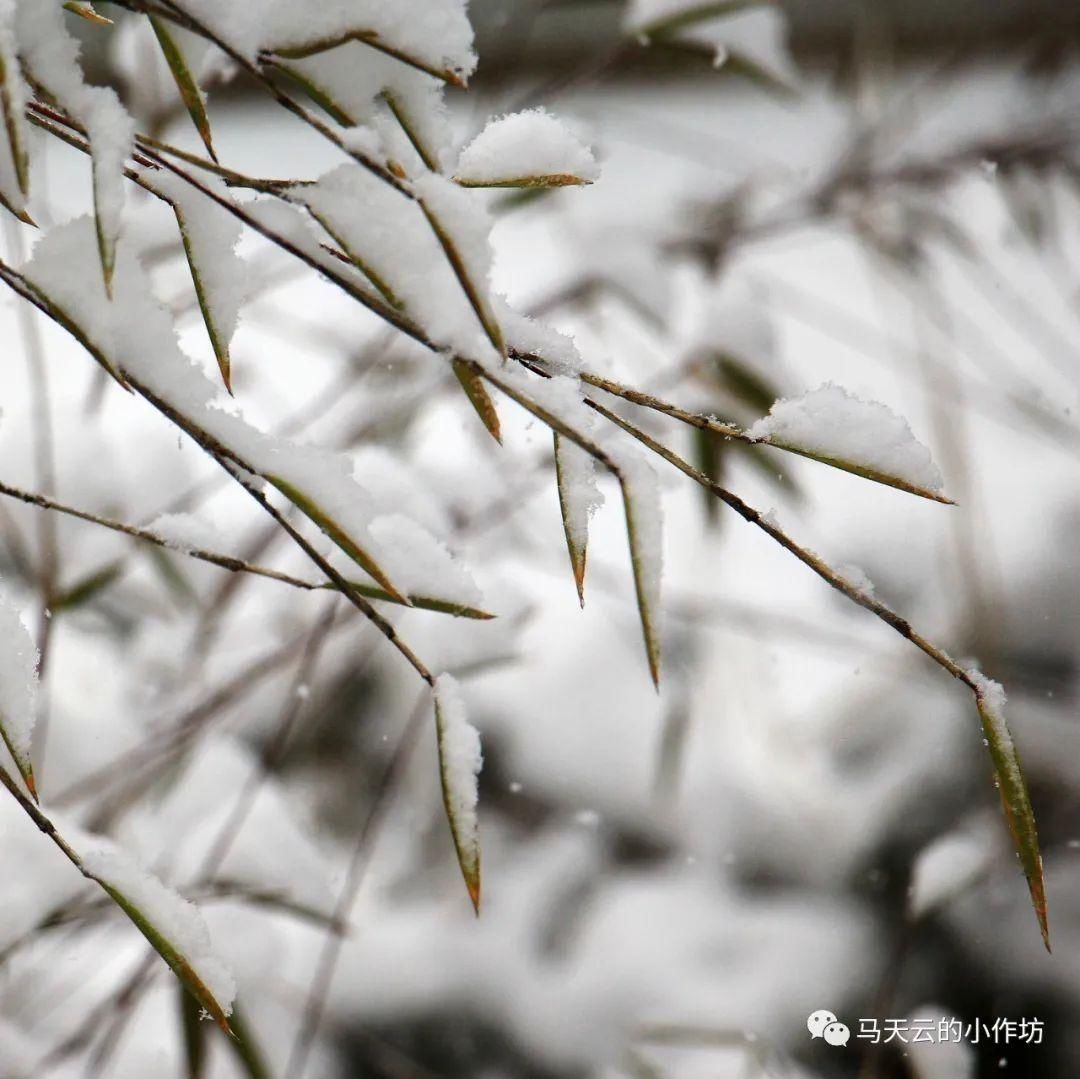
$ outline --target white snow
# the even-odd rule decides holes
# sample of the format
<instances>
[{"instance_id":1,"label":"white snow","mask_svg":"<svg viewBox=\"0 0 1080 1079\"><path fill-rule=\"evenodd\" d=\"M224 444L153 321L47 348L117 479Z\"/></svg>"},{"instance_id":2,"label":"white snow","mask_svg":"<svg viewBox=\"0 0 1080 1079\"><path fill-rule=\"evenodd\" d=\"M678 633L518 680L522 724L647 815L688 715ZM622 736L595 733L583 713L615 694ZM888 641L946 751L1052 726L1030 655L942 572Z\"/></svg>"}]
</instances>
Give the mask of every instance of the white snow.
<instances>
[{"instance_id":1,"label":"white snow","mask_svg":"<svg viewBox=\"0 0 1080 1079\"><path fill-rule=\"evenodd\" d=\"M370 533L379 548L383 567L394 580L409 580L410 595L446 600L479 609L483 602L482 594L469 574L444 545L413 520L398 513L376 517L370 524Z\"/></svg>"},{"instance_id":2,"label":"white snow","mask_svg":"<svg viewBox=\"0 0 1080 1079\"><path fill-rule=\"evenodd\" d=\"M97 846L91 848L81 855L85 871L97 881L114 889L132 903L145 917L147 921L185 960L219 1005L226 1016L230 1014L236 994L236 985L232 973L214 949L207 926L199 909L135 863L133 859L115 845L103 841Z\"/></svg>"},{"instance_id":3,"label":"white snow","mask_svg":"<svg viewBox=\"0 0 1080 1079\"><path fill-rule=\"evenodd\" d=\"M217 551L223 549L221 534L213 526L191 514L161 514L146 526L146 530L161 538L172 548L180 552L201 551Z\"/></svg>"},{"instance_id":4,"label":"white snow","mask_svg":"<svg viewBox=\"0 0 1080 1079\"><path fill-rule=\"evenodd\" d=\"M987 825L991 822L981 821L978 827L962 828L938 837L919 853L914 866L907 906L912 917L919 918L951 899L957 897L987 870L995 854L997 830Z\"/></svg>"},{"instance_id":5,"label":"white snow","mask_svg":"<svg viewBox=\"0 0 1080 1079\"><path fill-rule=\"evenodd\" d=\"M95 204L104 257L111 262L120 229L125 197L124 164L132 149L135 122L123 107L115 91L106 87L89 86L84 82L79 57L79 45L66 29L61 8L53 4L23 3L17 7L16 30L22 56L34 76L87 130L92 154Z\"/></svg>"},{"instance_id":6,"label":"white snow","mask_svg":"<svg viewBox=\"0 0 1080 1079\"><path fill-rule=\"evenodd\" d=\"M541 107L491 120L480 134L460 153L455 178L467 184L494 185L550 178L569 177L589 184L598 178L599 170L591 150L582 143L565 124Z\"/></svg>"},{"instance_id":7,"label":"white snow","mask_svg":"<svg viewBox=\"0 0 1080 1079\"><path fill-rule=\"evenodd\" d=\"M478 799L478 780L482 765L482 750L479 732L469 723L459 683L452 676L444 674L436 679L434 690L436 705L440 764L447 810L466 874L475 873L479 866Z\"/></svg>"},{"instance_id":8,"label":"white snow","mask_svg":"<svg viewBox=\"0 0 1080 1079\"><path fill-rule=\"evenodd\" d=\"M597 471L595 459L580 447L565 438L559 438L557 455L562 495L565 501L565 525L574 546L583 550L588 543L589 520L603 504L605 498L597 485Z\"/></svg>"},{"instance_id":9,"label":"white snow","mask_svg":"<svg viewBox=\"0 0 1080 1079\"><path fill-rule=\"evenodd\" d=\"M217 354L227 356L228 348L237 328L241 309L248 295L249 279L245 264L235 253L243 231L241 223L218 204L178 177L163 170L153 175L153 185L173 203L200 304L206 313L208 329ZM211 175L202 175L200 182L224 198L229 198L228 189L224 182Z\"/></svg>"},{"instance_id":10,"label":"white snow","mask_svg":"<svg viewBox=\"0 0 1080 1079\"><path fill-rule=\"evenodd\" d=\"M645 33L649 29L666 20L690 14L704 6L704 0L628 0L623 21L624 28L630 33L636 34Z\"/></svg>"},{"instance_id":11,"label":"white snow","mask_svg":"<svg viewBox=\"0 0 1080 1079\"><path fill-rule=\"evenodd\" d=\"M1005 766L1014 785L1022 785L1023 780L1019 767L1015 747L1004 714L1007 697L1004 687L1000 683L988 678L975 668L966 671L977 687L980 701L980 714L987 729L988 737L993 737L1005 762Z\"/></svg>"},{"instance_id":12,"label":"white snow","mask_svg":"<svg viewBox=\"0 0 1080 1079\"><path fill-rule=\"evenodd\" d=\"M935 493L942 492L943 479L928 450L915 438L907 421L882 404L863 400L828 382L816 390L797 398L777 400L768 416L755 423L748 432L753 438L872 470Z\"/></svg>"},{"instance_id":13,"label":"white snow","mask_svg":"<svg viewBox=\"0 0 1080 1079\"><path fill-rule=\"evenodd\" d=\"M241 4L223 4L218 0L186 0L182 8L205 23L251 60L260 52L301 48L343 38L350 34L369 34L387 48L395 50L419 63L438 69L446 68L463 78L471 74L476 64L472 28L466 13L466 0L360 0L322 0L317 4L297 4L292 0L265 0Z\"/></svg>"},{"instance_id":14,"label":"white snow","mask_svg":"<svg viewBox=\"0 0 1080 1079\"><path fill-rule=\"evenodd\" d=\"M20 770L25 775L29 769L33 730L36 720L37 669L38 652L20 616L19 610L6 595L0 594L0 732Z\"/></svg>"},{"instance_id":15,"label":"white snow","mask_svg":"<svg viewBox=\"0 0 1080 1079\"><path fill-rule=\"evenodd\" d=\"M875 596L875 585L862 568L852 563L845 563L835 567L837 573L850 585L867 596L871 597Z\"/></svg>"},{"instance_id":16,"label":"white snow","mask_svg":"<svg viewBox=\"0 0 1080 1079\"><path fill-rule=\"evenodd\" d=\"M293 198L304 203L353 258L368 271L390 300L397 303L436 345L470 355L488 350L483 329L420 206L386 185L366 170L354 165L343 165L324 176L316 184L296 188ZM477 291L486 296L491 259L487 237L490 225L475 196L434 173L417 182L417 190L458 246Z\"/></svg>"}]
</instances>

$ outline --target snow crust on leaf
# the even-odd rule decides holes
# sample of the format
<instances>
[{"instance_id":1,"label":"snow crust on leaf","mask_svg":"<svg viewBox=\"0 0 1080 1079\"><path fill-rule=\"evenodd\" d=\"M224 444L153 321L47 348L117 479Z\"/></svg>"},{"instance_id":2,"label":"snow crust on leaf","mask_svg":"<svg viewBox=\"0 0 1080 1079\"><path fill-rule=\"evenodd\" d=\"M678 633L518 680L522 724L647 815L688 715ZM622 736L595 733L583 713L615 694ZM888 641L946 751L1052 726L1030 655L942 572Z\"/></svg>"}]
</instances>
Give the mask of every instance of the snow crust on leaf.
<instances>
[{"instance_id":1,"label":"snow crust on leaf","mask_svg":"<svg viewBox=\"0 0 1080 1079\"><path fill-rule=\"evenodd\" d=\"M243 231L240 222L211 199L175 175L161 170L153 177L153 186L162 192L175 207L200 303L204 311L216 353L227 356L228 348L238 326L240 313L248 293L248 276L244 262L235 252ZM224 182L213 176L200 177L200 182L228 198L228 190Z\"/></svg>"},{"instance_id":2,"label":"snow crust on leaf","mask_svg":"<svg viewBox=\"0 0 1080 1079\"><path fill-rule=\"evenodd\" d=\"M3 107L0 124L0 197L16 212L24 210L26 200L24 186L20 181L20 172L26 179L28 136L28 123L25 116L25 107L28 97L28 89L19 67L15 31L15 0L0 0L0 97Z\"/></svg>"},{"instance_id":3,"label":"snow crust on leaf","mask_svg":"<svg viewBox=\"0 0 1080 1079\"><path fill-rule=\"evenodd\" d=\"M324 517L333 521L347 540L363 549L381 568L383 557L393 561L394 552L383 550L369 528L375 515L372 499L354 479L352 464L346 457L265 433L250 425L223 398L218 386L180 349L169 314L150 292L145 275L131 252L124 252L118 262L112 304L106 302L100 276L87 272L92 260L93 223L86 217L50 231L38 244L24 271L26 277L73 320L91 343L124 372L240 459L248 470L300 494ZM430 562L417 562L415 567L400 559L403 578L388 583L402 595L414 591L409 574L421 570L420 580L429 589L435 583ZM462 587L459 573L446 582L450 589Z\"/></svg>"},{"instance_id":4,"label":"snow crust on leaf","mask_svg":"<svg viewBox=\"0 0 1080 1079\"><path fill-rule=\"evenodd\" d=\"M353 258L368 271L372 282L415 321L435 344L468 355L485 350L483 330L435 234L419 206L356 165L343 165L322 177L316 184L297 189L294 198L305 203ZM441 177L431 175L419 190L454 235L477 287L487 290L490 261L487 220L470 196ZM465 200L446 198L448 187Z\"/></svg>"},{"instance_id":5,"label":"snow crust on leaf","mask_svg":"<svg viewBox=\"0 0 1080 1079\"><path fill-rule=\"evenodd\" d=\"M570 177L589 184L599 177L599 169L591 150L581 142L565 124L541 107L492 119L478 136L460 152L455 178L465 183L495 184L535 178Z\"/></svg>"},{"instance_id":6,"label":"snow crust on leaf","mask_svg":"<svg viewBox=\"0 0 1080 1079\"><path fill-rule=\"evenodd\" d=\"M253 61L260 52L302 48L360 33L374 34L379 43L434 68L444 68L466 78L476 67L472 28L466 12L466 0L342 0L322 0L317 4L298 4L293 0L254 0L241 4L222 3L218 0L185 0L183 7Z\"/></svg>"},{"instance_id":7,"label":"snow crust on leaf","mask_svg":"<svg viewBox=\"0 0 1080 1079\"><path fill-rule=\"evenodd\" d=\"M37 673L38 653L29 633L21 619L18 607L5 595L0 592L0 731L21 773L26 776L31 768L30 756L33 729L36 721Z\"/></svg>"},{"instance_id":8,"label":"snow crust on leaf","mask_svg":"<svg viewBox=\"0 0 1080 1079\"><path fill-rule=\"evenodd\" d=\"M444 98L444 85L440 80L376 51L361 43L351 43L330 52L313 57L287 61L286 67L320 92L351 125L368 125L378 137L378 145L367 144L361 147L368 155L381 159L389 155L415 173L425 168L392 108L397 111L434 165L445 168L451 156L451 126Z\"/></svg>"},{"instance_id":9,"label":"snow crust on leaf","mask_svg":"<svg viewBox=\"0 0 1080 1079\"><path fill-rule=\"evenodd\" d=\"M943 488L943 478L928 449L915 438L907 421L882 404L863 400L828 382L816 390L797 398L779 400L772 407L768 416L755 423L748 432L752 437L827 458L859 465L934 493L940 493Z\"/></svg>"},{"instance_id":10,"label":"snow crust on leaf","mask_svg":"<svg viewBox=\"0 0 1080 1079\"><path fill-rule=\"evenodd\" d=\"M101 884L119 893L138 909L152 928L172 946L210 993L226 1016L230 1015L236 994L236 981L227 965L214 949L205 920L197 907L166 886L156 877L139 866L130 856L114 845L98 840L96 845L82 854L82 862L87 872Z\"/></svg>"},{"instance_id":11,"label":"snow crust on leaf","mask_svg":"<svg viewBox=\"0 0 1080 1079\"><path fill-rule=\"evenodd\" d=\"M478 805L478 781L483 759L479 733L469 722L460 686L452 676L444 674L436 679L434 688L440 768L445 805L461 868L474 903L479 906L480 878L480 851L477 809Z\"/></svg>"}]
</instances>

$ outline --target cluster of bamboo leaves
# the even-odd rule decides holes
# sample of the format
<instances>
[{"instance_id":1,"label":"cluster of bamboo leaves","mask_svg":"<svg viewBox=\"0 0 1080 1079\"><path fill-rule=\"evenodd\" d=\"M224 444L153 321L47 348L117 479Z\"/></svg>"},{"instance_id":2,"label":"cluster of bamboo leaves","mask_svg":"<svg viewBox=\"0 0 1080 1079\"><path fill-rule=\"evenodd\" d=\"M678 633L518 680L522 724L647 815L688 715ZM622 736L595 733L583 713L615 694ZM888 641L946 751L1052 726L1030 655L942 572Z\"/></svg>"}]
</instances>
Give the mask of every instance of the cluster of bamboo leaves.
<instances>
[{"instance_id":1,"label":"cluster of bamboo leaves","mask_svg":"<svg viewBox=\"0 0 1080 1079\"><path fill-rule=\"evenodd\" d=\"M615 475L623 494L629 544L648 667L658 687L661 676L660 641L640 543L643 525L630 478L603 441L556 414L529 387L550 378L557 366L540 352L516 348L502 327L481 281L474 280L452 228L424 198L400 162L379 159L342 137L341 128L356 122L309 62L349 41L389 53L397 61L457 87L464 83L460 72L444 69L383 42L362 24L335 38L292 48L285 42L253 63L184 8L183 0L118 0L113 4L148 20L206 154L194 154L139 133L125 174L130 182L174 206L178 230L224 386L232 392L232 364L227 341L216 324L197 247L192 241L182 207L155 178L165 175L216 203L232 217L317 272L395 330L447 358L413 318L364 251L351 249L324 219L326 238L321 253L303 249L229 196L229 189L245 189L296 203L293 186L239 173L218 159L204 94L181 46L178 29L203 37L228 55L273 104L297 118L422 212L503 367L460 353L447 359L467 401L496 443L501 440L500 396L524 409L552 429L557 467L570 443ZM1047 929L1042 867L1032 809L1015 750L986 696L985 684L877 598L854 584L719 482L715 462L720 451L758 453L761 442L918 496L948 503L942 495L854 461L811 453L796 445L752 437L747 430L585 371L579 373L582 401L607 429L619 429L655 459L681 471L715 506L725 505L781 545L825 581L897 631L972 692L984 727L995 775L1044 939ZM489 613L434 595L405 595L367 550L307 492L256 465L150 389L100 348L76 317L11 266L0 264L0 276L19 296L70 332L125 391L138 394L172 421L240 483L310 560L323 579L318 586L216 551L192 550L191 556L234 571L260 574L294 587L336 589L387 638L422 680L434 688L437 679L383 613L384 604L419 607L447 617L490 618ZM0 52L0 94L5 132L23 196L30 195L29 124L83 152L93 153L87 131L49 93L47 87L16 53ZM106 881L98 882L127 914L198 1002L227 1031L233 1030L224 1008L197 976L181 951L134 901ZM250 477L265 481L354 560L362 575L354 579L339 573ZM16 759L24 786L0 769L0 782L76 866L86 872L81 858L40 809L30 759ZM453 777L444 762L441 775L452 837L470 896L479 910L480 864L478 841L454 816ZM629 419L635 409L658 414L694 429L704 449L696 466ZM555 469L573 578L584 603L588 548L571 524L572 498L561 468ZM1 492L55 512L71 513L163 548L168 542L151 531L86 514L41 496L4 486ZM423 140L423 126L387 88L385 102L427 169L438 170L438 154ZM653 39L683 28L692 20L722 16L731 5L703 4L648 30ZM497 185L534 189L585 182L574 177L525 175L502 178ZM102 277L108 288L114 270L116 237L103 227L98 230ZM63 7L109 33L110 20L90 2L68 2ZM23 109L9 89L19 70L33 91ZM7 206L24 224L33 224L25 210ZM440 751L444 723L438 718ZM358 285L354 269L368 282Z\"/></svg>"}]
</instances>

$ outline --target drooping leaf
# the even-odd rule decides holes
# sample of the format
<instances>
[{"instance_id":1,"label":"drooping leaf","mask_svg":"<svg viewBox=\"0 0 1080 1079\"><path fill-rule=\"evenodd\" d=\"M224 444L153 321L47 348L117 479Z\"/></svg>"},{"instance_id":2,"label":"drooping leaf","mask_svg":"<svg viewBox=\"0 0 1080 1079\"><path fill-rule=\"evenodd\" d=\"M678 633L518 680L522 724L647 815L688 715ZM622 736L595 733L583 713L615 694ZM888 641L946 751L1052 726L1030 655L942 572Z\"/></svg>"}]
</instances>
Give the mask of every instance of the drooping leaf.
<instances>
[{"instance_id":1,"label":"drooping leaf","mask_svg":"<svg viewBox=\"0 0 1080 1079\"><path fill-rule=\"evenodd\" d=\"M579 493L571 475L574 465L570 458L575 451L586 457L577 447L567 443L558 432L553 432L556 479L563 527L580 605L585 607L584 588L587 565L588 531L588 518L591 507L579 505Z\"/></svg>"},{"instance_id":2,"label":"drooping leaf","mask_svg":"<svg viewBox=\"0 0 1080 1079\"><path fill-rule=\"evenodd\" d=\"M471 404L487 430L498 443L502 441L500 420L494 402L487 390L483 380L469 363L456 359L452 365L455 374Z\"/></svg>"},{"instance_id":3,"label":"drooping leaf","mask_svg":"<svg viewBox=\"0 0 1080 1079\"><path fill-rule=\"evenodd\" d=\"M206 110L203 95L180 47L168 25L161 19L150 16L149 20L167 63L175 81L182 100L211 159L217 162L209 119Z\"/></svg>"},{"instance_id":4,"label":"drooping leaf","mask_svg":"<svg viewBox=\"0 0 1080 1079\"><path fill-rule=\"evenodd\" d=\"M460 869L475 910L479 915L481 899L480 849L477 812L478 794L478 778L482 763L482 751L478 732L468 721L458 683L451 677L443 674L434 683L434 698L440 773L444 805Z\"/></svg>"},{"instance_id":5,"label":"drooping leaf","mask_svg":"<svg viewBox=\"0 0 1080 1079\"><path fill-rule=\"evenodd\" d=\"M996 781L1006 818L1028 885L1032 903L1044 944L1050 951L1047 904L1043 867L1035 818L1019 756L1004 716L1005 693L1000 685L976 672L969 672L976 685L976 700L986 742L992 759Z\"/></svg>"}]
</instances>

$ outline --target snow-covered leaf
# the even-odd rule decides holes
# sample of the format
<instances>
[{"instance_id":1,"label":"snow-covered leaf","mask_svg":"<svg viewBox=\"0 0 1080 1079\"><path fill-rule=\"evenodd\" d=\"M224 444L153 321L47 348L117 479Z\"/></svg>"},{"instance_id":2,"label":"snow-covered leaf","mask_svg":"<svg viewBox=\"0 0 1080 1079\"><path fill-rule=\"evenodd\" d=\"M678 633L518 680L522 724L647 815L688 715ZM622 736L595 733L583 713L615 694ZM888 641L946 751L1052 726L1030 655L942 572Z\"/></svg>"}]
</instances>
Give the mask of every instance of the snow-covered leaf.
<instances>
[{"instance_id":1,"label":"snow-covered leaf","mask_svg":"<svg viewBox=\"0 0 1080 1079\"><path fill-rule=\"evenodd\" d=\"M209 119L206 110L204 96L173 31L162 19L151 16L149 21L174 79L182 100L212 160L217 161Z\"/></svg>"},{"instance_id":2,"label":"snow-covered leaf","mask_svg":"<svg viewBox=\"0 0 1080 1079\"><path fill-rule=\"evenodd\" d=\"M66 10L78 15L90 22L102 26L112 26L113 22L95 10L92 3L82 0L68 0L62 5Z\"/></svg>"},{"instance_id":3,"label":"snow-covered leaf","mask_svg":"<svg viewBox=\"0 0 1080 1079\"><path fill-rule=\"evenodd\" d=\"M1019 757L1004 715L1006 695L1001 685L976 671L968 671L975 684L977 704L1007 822L1028 883L1032 903L1044 944L1050 951L1047 906L1043 866L1034 814Z\"/></svg>"},{"instance_id":4,"label":"snow-covered leaf","mask_svg":"<svg viewBox=\"0 0 1080 1079\"><path fill-rule=\"evenodd\" d=\"M470 364L456 359L453 363L453 370L467 397L486 428L496 441L501 443L501 426L495 405L483 381Z\"/></svg>"},{"instance_id":5,"label":"snow-covered leaf","mask_svg":"<svg viewBox=\"0 0 1080 1079\"><path fill-rule=\"evenodd\" d=\"M479 734L468 720L460 688L455 679L445 674L435 680L434 696L440 771L444 804L460 868L475 910L479 913L481 898L480 846L477 811L478 799L478 779L482 764L482 750Z\"/></svg>"},{"instance_id":6,"label":"snow-covered leaf","mask_svg":"<svg viewBox=\"0 0 1080 1079\"><path fill-rule=\"evenodd\" d=\"M29 791L36 797L36 790L31 760L32 733L36 720L37 673L38 655L37 650L13 603L6 597L0 595L0 700L0 733Z\"/></svg>"},{"instance_id":7,"label":"snow-covered leaf","mask_svg":"<svg viewBox=\"0 0 1080 1079\"><path fill-rule=\"evenodd\" d=\"M246 268L235 252L242 231L239 223L211 200L179 179L166 174L154 177L153 186L163 192L173 206L198 301L224 384L231 394L232 381L230 343L238 324L240 311L246 297ZM225 184L217 182L218 193L227 197ZM209 178L202 181L213 186L216 182Z\"/></svg>"},{"instance_id":8,"label":"snow-covered leaf","mask_svg":"<svg viewBox=\"0 0 1080 1079\"><path fill-rule=\"evenodd\" d=\"M544 187L577 186L593 183L597 178L599 171L591 150L579 141L566 125L543 109L538 108L494 119L461 153L455 175L456 182L467 187Z\"/></svg>"},{"instance_id":9,"label":"snow-covered leaf","mask_svg":"<svg viewBox=\"0 0 1080 1079\"><path fill-rule=\"evenodd\" d=\"M207 926L197 907L168 888L158 879L138 866L129 856L114 846L101 844L83 853L81 859L83 872L102 887L132 921L192 995L226 1033L231 1033L229 1021L236 990L232 973L214 951Z\"/></svg>"},{"instance_id":10,"label":"snow-covered leaf","mask_svg":"<svg viewBox=\"0 0 1080 1079\"><path fill-rule=\"evenodd\" d=\"M802 455L851 473L937 502L952 504L943 492L942 476L926 447L916 440L907 422L881 403L863 401L834 384L827 384L799 398L782 399L774 403L769 415L755 423L748 431L749 436L759 442Z\"/></svg>"},{"instance_id":11,"label":"snow-covered leaf","mask_svg":"<svg viewBox=\"0 0 1080 1079\"><path fill-rule=\"evenodd\" d=\"M554 432L554 452L557 486L561 513L566 541L580 604L584 608L584 592L587 558L589 519L604 499L596 484L596 461L580 447Z\"/></svg>"}]
</instances>

